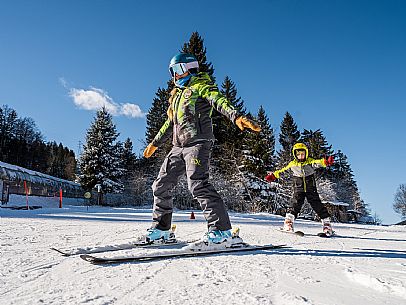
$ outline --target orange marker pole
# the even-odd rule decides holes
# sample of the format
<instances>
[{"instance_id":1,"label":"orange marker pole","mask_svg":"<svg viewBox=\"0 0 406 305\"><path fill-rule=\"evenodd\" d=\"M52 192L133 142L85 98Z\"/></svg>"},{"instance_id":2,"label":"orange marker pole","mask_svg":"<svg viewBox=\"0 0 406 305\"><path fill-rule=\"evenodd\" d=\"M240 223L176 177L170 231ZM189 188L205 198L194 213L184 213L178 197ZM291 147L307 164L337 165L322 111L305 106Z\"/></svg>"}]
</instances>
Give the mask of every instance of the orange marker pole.
<instances>
[{"instance_id":1,"label":"orange marker pole","mask_svg":"<svg viewBox=\"0 0 406 305\"><path fill-rule=\"evenodd\" d=\"M59 193L59 208L62 208L62 201L63 195L62 188L60 188Z\"/></svg>"},{"instance_id":2,"label":"orange marker pole","mask_svg":"<svg viewBox=\"0 0 406 305\"><path fill-rule=\"evenodd\" d=\"M28 197L28 190L26 180L24 180L24 187L26 195L26 206L27 210L29 210Z\"/></svg>"}]
</instances>

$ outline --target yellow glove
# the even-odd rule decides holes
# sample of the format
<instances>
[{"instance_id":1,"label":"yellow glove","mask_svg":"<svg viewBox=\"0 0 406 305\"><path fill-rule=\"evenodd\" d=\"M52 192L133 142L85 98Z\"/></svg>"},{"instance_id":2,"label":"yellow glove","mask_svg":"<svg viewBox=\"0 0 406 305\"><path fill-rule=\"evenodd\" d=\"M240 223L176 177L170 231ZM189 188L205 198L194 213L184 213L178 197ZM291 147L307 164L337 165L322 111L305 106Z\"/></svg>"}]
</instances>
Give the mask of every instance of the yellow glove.
<instances>
[{"instance_id":1,"label":"yellow glove","mask_svg":"<svg viewBox=\"0 0 406 305\"><path fill-rule=\"evenodd\" d=\"M153 153L157 150L158 147L154 146L151 142L146 148L143 153L143 155L146 159L147 158L151 157Z\"/></svg>"},{"instance_id":2,"label":"yellow glove","mask_svg":"<svg viewBox=\"0 0 406 305\"><path fill-rule=\"evenodd\" d=\"M256 123L252 121L245 117L241 116L237 118L235 122L238 127L243 131L246 128L248 128L256 132L258 132L262 129Z\"/></svg>"}]
</instances>

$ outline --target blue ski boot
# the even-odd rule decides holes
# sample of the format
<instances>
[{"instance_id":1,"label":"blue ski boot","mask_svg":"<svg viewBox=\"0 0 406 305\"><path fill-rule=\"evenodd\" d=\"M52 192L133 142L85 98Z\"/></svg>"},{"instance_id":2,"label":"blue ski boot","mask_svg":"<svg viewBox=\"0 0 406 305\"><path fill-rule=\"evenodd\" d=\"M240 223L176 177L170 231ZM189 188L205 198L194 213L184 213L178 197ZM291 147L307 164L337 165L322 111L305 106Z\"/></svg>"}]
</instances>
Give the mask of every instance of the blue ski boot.
<instances>
[{"instance_id":1,"label":"blue ski boot","mask_svg":"<svg viewBox=\"0 0 406 305\"><path fill-rule=\"evenodd\" d=\"M236 228L232 230L212 230L206 233L202 239L193 243L191 243L185 248L191 251L202 251L223 249L232 248L237 248L247 246L239 236L239 228Z\"/></svg>"},{"instance_id":2,"label":"blue ski boot","mask_svg":"<svg viewBox=\"0 0 406 305\"><path fill-rule=\"evenodd\" d=\"M225 244L227 248L228 247L239 244L243 243L242 239L239 236L239 228L236 228L232 230L213 230L206 233L204 238L203 239L206 243L211 244Z\"/></svg>"},{"instance_id":3,"label":"blue ski boot","mask_svg":"<svg viewBox=\"0 0 406 305\"><path fill-rule=\"evenodd\" d=\"M174 235L173 231L169 230L162 230L155 228L151 228L147 230L147 235L146 233L145 239L147 243L164 242L166 242L170 240L172 237L174 240Z\"/></svg>"},{"instance_id":4,"label":"blue ski boot","mask_svg":"<svg viewBox=\"0 0 406 305\"><path fill-rule=\"evenodd\" d=\"M231 230L227 230L223 231L219 230L213 230L208 232L207 232L204 238L208 243L212 243L219 244L228 240L232 238L232 235Z\"/></svg>"}]
</instances>

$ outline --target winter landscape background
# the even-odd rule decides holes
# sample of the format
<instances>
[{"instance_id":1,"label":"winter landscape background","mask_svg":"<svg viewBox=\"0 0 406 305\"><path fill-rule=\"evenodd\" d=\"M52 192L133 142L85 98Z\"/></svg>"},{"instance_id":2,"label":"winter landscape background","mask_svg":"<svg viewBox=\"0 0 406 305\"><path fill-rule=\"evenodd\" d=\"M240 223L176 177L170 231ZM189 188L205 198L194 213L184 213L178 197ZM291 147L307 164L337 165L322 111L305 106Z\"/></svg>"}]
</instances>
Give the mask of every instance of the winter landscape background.
<instances>
[{"instance_id":1,"label":"winter landscape background","mask_svg":"<svg viewBox=\"0 0 406 305\"><path fill-rule=\"evenodd\" d=\"M375 226L351 224L333 224L338 236L330 239L319 238L320 224L300 219L296 226L307 234L303 238L276 231L283 221L283 217L266 214L231 214L232 226L238 226L245 241L254 244L288 244L288 248L276 251L260 251L252 253L227 254L205 257L163 260L153 262L127 263L104 266L92 265L76 256L64 257L49 248L56 247L67 249L76 247L103 246L132 241L146 230L150 222L151 210L146 209L67 206L62 209L50 208L28 211L16 211L0 208L0 304L219 304L263 304L302 305L349 304L392 305L406 303L406 230L404 226ZM205 230L206 224L200 212L195 210L196 220L190 220L190 211L177 211L174 215L174 222L178 226L177 237L184 240L201 237ZM147 253L157 251L171 251L163 249L135 249L104 254L104 256ZM49 201L48 206L55 204Z\"/></svg>"},{"instance_id":2,"label":"winter landscape background","mask_svg":"<svg viewBox=\"0 0 406 305\"><path fill-rule=\"evenodd\" d=\"M50 148L60 158L72 162L72 151L77 159L83 151L87 131L99 107L105 105L113 115L121 143L130 138L134 146L134 153L138 156L146 144L146 116L157 93L164 93L169 76L167 69L170 58L188 42L193 32L197 31L204 40L208 64L212 62L217 83L220 87L228 75L248 111L255 115L262 104L276 136L276 151L281 149L278 139L281 123L287 111L291 114L299 130L321 130L328 143L336 151L341 150L348 158L361 198L371 211L388 224L400 222L401 216L392 210L394 195L400 184L404 183L404 165L398 161L401 152L406 150L402 123L405 111L406 47L405 34L406 6L404 1L393 0L389 1L258 1L248 4L244 1L224 2L210 1L185 3L181 1L160 1L157 5L123 0L118 4L105 1L34 2L19 0L2 3L0 13L0 36L3 42L0 51L0 105L7 105L16 111L19 118L32 118L27 126L36 126L46 144L56 142L56 146ZM43 160L31 165L48 169L47 161ZM60 176L72 173L72 168L64 173L53 167L52 171ZM174 8L185 11L186 19L174 13ZM45 155L39 152L37 158Z\"/></svg>"},{"instance_id":3,"label":"winter landscape background","mask_svg":"<svg viewBox=\"0 0 406 305\"><path fill-rule=\"evenodd\" d=\"M126 0L114 1L33 1L18 0L0 3L0 304L262 304L288 305L406 304L406 229L404 225L395 225L406 218L406 186L403 153L406 149L403 124L406 111L406 2L399 0L277 1L156 1L148 3ZM243 131L216 113L212 116L216 141L213 148L210 172L211 181L227 205L233 226L238 227L245 242L256 245L286 244L284 249L100 266L92 265L76 256L64 257L50 248L70 249L121 244L136 240L150 226L152 201L151 186L170 147L169 141L149 159L142 157L142 151L152 140L165 120L172 83L168 71L169 59L179 51L194 53L202 71L206 72L240 113L258 122L262 129L259 134ZM316 214L306 204L294 226L306 234L302 237L278 232L293 192L291 176L287 175L273 183L264 182L265 173L284 167L291 159L291 148L298 140L308 145L312 158L336 157L334 166L316 171L317 185L321 198L332 214L336 237L325 239L316 236L322 228ZM183 176L173 193L175 208L174 219L179 240L199 239L208 230L198 204L191 196ZM108 256L174 251L169 248L145 248L98 254ZM29 205L33 210L15 210ZM192 211L197 219L189 219Z\"/></svg>"}]
</instances>

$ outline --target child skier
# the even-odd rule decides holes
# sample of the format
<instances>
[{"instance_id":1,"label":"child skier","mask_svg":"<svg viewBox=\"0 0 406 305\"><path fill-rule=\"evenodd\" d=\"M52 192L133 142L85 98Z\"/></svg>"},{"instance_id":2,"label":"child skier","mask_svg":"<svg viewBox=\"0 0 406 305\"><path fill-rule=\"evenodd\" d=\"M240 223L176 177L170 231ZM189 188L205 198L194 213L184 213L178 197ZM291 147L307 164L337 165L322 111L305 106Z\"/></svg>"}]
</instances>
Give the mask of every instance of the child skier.
<instances>
[{"instance_id":1,"label":"child skier","mask_svg":"<svg viewBox=\"0 0 406 305\"><path fill-rule=\"evenodd\" d=\"M157 178L152 186L154 199L152 227L147 231L146 240L150 242L156 240L169 240L173 207L171 192L176 185L180 176L186 173L189 190L201 206L204 216L208 223L208 231L203 239L205 244L213 243L218 244L232 240L231 225L230 220L224 204L221 198L209 181L209 162L211 150L214 140L213 129L211 114L214 108L233 122L242 130L248 128L256 132L260 131L259 125L238 114L236 109L232 105L220 92L207 73L197 71L199 67L197 59L193 54L181 53L173 57L170 62L169 68L175 87L172 91L169 100L168 117L153 141L147 146L144 152L144 157L149 158L172 134L172 142L173 146L163 163Z\"/></svg>"},{"instance_id":2,"label":"child skier","mask_svg":"<svg viewBox=\"0 0 406 305\"><path fill-rule=\"evenodd\" d=\"M325 159L320 159L316 160L308 156L308 150L305 144L301 143L296 143L293 147L292 151L294 158L287 166L274 172L269 173L265 178L268 182L274 181L280 177L280 174L289 169L293 172L293 181L294 185L293 194L291 205L288 209L285 219L283 229L285 231L294 232L293 224L295 219L300 211L305 199L306 198L310 205L321 219L323 227L323 232L327 235L333 235L331 224L330 216L326 208L322 203L316 188L315 173L314 168L324 167L332 165L334 161L333 155Z\"/></svg>"}]
</instances>

